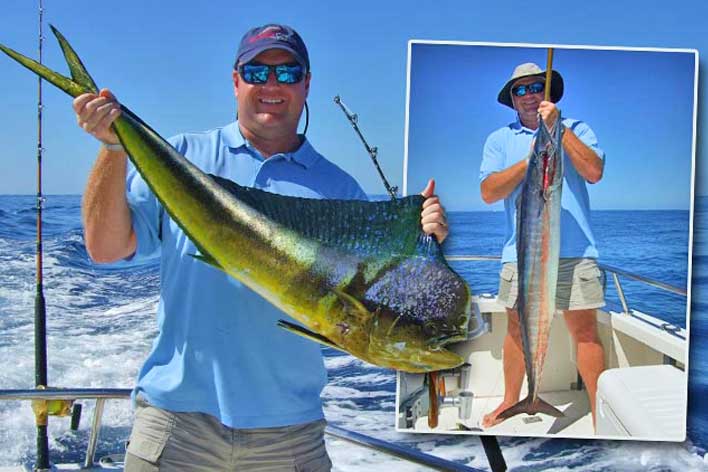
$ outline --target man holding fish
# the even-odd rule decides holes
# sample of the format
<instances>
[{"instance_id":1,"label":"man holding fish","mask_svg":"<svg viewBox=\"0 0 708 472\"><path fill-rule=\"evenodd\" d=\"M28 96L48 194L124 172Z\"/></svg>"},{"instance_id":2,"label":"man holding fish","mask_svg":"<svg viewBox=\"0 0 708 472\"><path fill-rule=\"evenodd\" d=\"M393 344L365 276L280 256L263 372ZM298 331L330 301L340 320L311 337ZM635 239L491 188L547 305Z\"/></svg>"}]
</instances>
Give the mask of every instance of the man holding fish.
<instances>
[{"instance_id":1,"label":"man holding fish","mask_svg":"<svg viewBox=\"0 0 708 472\"><path fill-rule=\"evenodd\" d=\"M601 273L597 265L598 253L590 224L590 209L587 183L595 184L603 177L604 155L591 128L581 121L563 117L560 129L554 127L561 114L556 106L563 94L563 78L555 69L549 76L537 64L525 63L517 67L498 95L498 102L515 110L517 117L515 121L491 134L485 143L480 173L482 199L488 204L504 199L506 227L506 238L503 250L498 301L507 308L508 326L503 346L504 398L501 404L483 418L482 427L491 427L520 412L560 414L556 409L536 397L538 385L533 385L534 397L518 403L525 372L533 368L527 356L536 359L541 349L540 360L545 357L547 337L535 345L529 343L527 331L538 334L538 329L549 331L551 320L533 320L533 326L524 325L526 313L520 319L518 302L519 294L519 275L517 271L517 248L520 212L523 203L518 202L530 164L537 162L534 150L541 120L548 130L557 129L561 148L559 169L562 169L562 199L560 195L560 226L559 259L557 267L557 286L550 293L555 292L555 309L562 311L577 352L577 368L587 388L594 423L597 380L604 367L604 351L597 334L596 309L604 305ZM533 239L523 235L525 242L535 244L544 238ZM541 200L551 198L550 190L543 187L545 192ZM550 85L550 98L544 100L543 92Z\"/></svg>"},{"instance_id":2,"label":"man holding fish","mask_svg":"<svg viewBox=\"0 0 708 472\"><path fill-rule=\"evenodd\" d=\"M82 94L73 101L79 125L103 143L88 182L83 201L86 249L98 263L161 255L161 293L158 314L159 334L139 374L136 392L137 409L126 461L126 470L262 470L329 470L331 464L324 446L324 423L320 394L327 380L319 345L277 327L277 320L285 315L239 281L191 256L199 254L197 248L166 214L141 176L135 171L111 126L121 112L115 97L106 88L98 94ZM365 194L353 178L318 154L297 128L310 87L311 74L308 52L300 36L290 27L272 24L250 29L241 40L232 76L238 107L238 121L219 129L197 134L183 134L169 140L173 146L204 171L233 180L239 184L291 196L331 199L367 199ZM430 181L423 193L425 200L421 217L422 229L442 242L448 234L445 213Z\"/></svg>"}]
</instances>

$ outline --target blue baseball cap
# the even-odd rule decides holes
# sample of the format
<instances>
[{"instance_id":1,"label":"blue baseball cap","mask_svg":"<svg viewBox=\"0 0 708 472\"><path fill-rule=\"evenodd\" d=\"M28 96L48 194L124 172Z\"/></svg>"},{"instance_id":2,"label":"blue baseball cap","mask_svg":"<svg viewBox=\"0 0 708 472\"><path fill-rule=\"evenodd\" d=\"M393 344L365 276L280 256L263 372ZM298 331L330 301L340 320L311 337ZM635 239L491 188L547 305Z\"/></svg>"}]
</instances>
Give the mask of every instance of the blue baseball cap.
<instances>
[{"instance_id":1,"label":"blue baseball cap","mask_svg":"<svg viewBox=\"0 0 708 472\"><path fill-rule=\"evenodd\" d=\"M239 64L247 63L264 51L270 49L281 49L289 52L294 56L298 63L308 71L310 70L309 56L305 45L302 39L296 31L289 26L277 24L268 24L266 25L253 28L246 33L241 40L236 59L235 68L238 68Z\"/></svg>"}]
</instances>

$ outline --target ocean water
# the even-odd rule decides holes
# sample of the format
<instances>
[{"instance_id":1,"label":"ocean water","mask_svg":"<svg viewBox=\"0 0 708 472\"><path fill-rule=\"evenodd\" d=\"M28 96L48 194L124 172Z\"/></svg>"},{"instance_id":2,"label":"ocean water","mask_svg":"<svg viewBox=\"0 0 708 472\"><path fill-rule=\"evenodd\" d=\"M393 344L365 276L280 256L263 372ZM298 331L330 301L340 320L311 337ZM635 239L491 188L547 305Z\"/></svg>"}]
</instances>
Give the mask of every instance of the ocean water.
<instances>
[{"instance_id":1,"label":"ocean water","mask_svg":"<svg viewBox=\"0 0 708 472\"><path fill-rule=\"evenodd\" d=\"M94 266L87 258L81 234L79 196L49 196L44 205L45 291L48 315L49 381L53 387L131 387L156 331L154 316L159 283L156 263L128 269ZM699 361L708 355L708 216L708 199L697 199L694 234L688 441L678 444L548 439L498 438L510 470L595 471L669 471L708 470L704 457L708 448L708 407L702 400L708 392L708 367ZM323 349L330 380L323 393L326 417L330 423L478 468L488 465L478 438L471 436L418 435L395 433L395 372L366 364L339 351ZM35 198L30 196L0 196L0 353L0 389L32 388L34 380L33 333ZM688 211L598 211L593 217L603 262L680 287L686 287L688 266ZM502 214L493 212L451 213L452 233L445 249L448 254L499 254L503 237ZM0 408L0 466L17 464L34 459L35 430L29 403L2 402ZM332 438L326 440L336 471L412 471L424 469ZM685 327L685 299L622 280L631 307L656 315L671 323ZM80 431L70 432L67 419L50 420L50 445L53 461L82 461L93 405L86 401ZM106 405L98 455L121 451L130 430L131 416L129 401L111 401ZM454 263L476 293L496 292L498 262ZM608 302L617 303L613 287L608 283Z\"/></svg>"}]
</instances>

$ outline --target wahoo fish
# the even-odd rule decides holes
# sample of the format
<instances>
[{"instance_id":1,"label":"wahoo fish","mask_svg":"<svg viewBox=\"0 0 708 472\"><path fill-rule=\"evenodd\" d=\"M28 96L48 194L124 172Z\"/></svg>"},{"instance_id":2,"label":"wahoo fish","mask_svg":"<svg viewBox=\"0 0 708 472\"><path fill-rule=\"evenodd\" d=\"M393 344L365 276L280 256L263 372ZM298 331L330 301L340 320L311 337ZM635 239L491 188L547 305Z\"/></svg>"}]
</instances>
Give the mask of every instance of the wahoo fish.
<instances>
[{"instance_id":1,"label":"wahoo fish","mask_svg":"<svg viewBox=\"0 0 708 472\"><path fill-rule=\"evenodd\" d=\"M539 397L538 392L549 342L550 328L556 309L556 292L559 262L561 202L563 171L563 156L561 144L561 116L557 117L553 129L548 129L539 114L539 125L533 151L517 203L517 258L519 281L519 291L517 305L528 386L528 396L501 413L498 418L503 420L524 412L531 415L542 413L557 417L564 416L562 412Z\"/></svg>"},{"instance_id":2,"label":"wahoo fish","mask_svg":"<svg viewBox=\"0 0 708 472\"><path fill-rule=\"evenodd\" d=\"M414 196L382 202L321 200L287 197L241 186L229 180L206 174L190 162L131 111L122 105L122 113L112 126L133 163L167 212L194 243L200 253L194 256L238 279L299 323L280 320L279 325L297 334L351 354L370 363L409 372L423 372L452 368L463 363L462 357L443 346L466 338L472 306L470 289L461 277L448 266L436 241L421 231L420 218L423 196ZM0 44L0 50L73 97L87 92L98 93L98 89L77 55L62 35L52 26L71 71L71 80Z\"/></svg>"}]
</instances>

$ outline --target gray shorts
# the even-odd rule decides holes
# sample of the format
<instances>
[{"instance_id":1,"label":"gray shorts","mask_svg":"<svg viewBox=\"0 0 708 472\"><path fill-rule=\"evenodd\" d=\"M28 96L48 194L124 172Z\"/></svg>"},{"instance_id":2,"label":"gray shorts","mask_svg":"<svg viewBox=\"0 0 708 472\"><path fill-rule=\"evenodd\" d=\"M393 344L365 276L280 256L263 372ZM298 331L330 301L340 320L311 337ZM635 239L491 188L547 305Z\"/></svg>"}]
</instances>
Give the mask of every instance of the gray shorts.
<instances>
[{"instance_id":1,"label":"gray shorts","mask_svg":"<svg viewBox=\"0 0 708 472\"><path fill-rule=\"evenodd\" d=\"M585 258L562 258L559 263L558 280L556 296L556 308L562 310L576 310L600 308L605 305L604 296L605 278L595 259ZM504 307L512 309L516 308L518 293L518 276L516 263L505 263L501 269L498 300Z\"/></svg>"},{"instance_id":2,"label":"gray shorts","mask_svg":"<svg viewBox=\"0 0 708 472\"><path fill-rule=\"evenodd\" d=\"M324 438L325 420L283 427L255 429L235 429L225 426L212 416L200 413L174 413L150 405L138 396L134 424L127 449L125 467L125 472L184 471L216 472L223 471L331 471L331 462L325 448Z\"/></svg>"}]
</instances>

